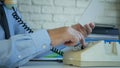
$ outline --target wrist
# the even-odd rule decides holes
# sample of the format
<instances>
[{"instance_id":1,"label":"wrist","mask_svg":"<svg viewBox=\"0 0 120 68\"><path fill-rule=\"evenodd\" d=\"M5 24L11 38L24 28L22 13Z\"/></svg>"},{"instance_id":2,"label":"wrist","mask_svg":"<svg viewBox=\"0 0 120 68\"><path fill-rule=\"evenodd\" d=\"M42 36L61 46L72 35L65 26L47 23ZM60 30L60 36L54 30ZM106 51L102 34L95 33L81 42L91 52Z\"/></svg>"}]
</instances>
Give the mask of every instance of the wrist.
<instances>
[{"instance_id":1,"label":"wrist","mask_svg":"<svg viewBox=\"0 0 120 68\"><path fill-rule=\"evenodd\" d=\"M63 43L64 43L64 39L65 41L64 36L65 35L68 29L68 27L60 27L62 28L58 28L49 30L48 31L51 41L51 45L54 46L59 45Z\"/></svg>"}]
</instances>

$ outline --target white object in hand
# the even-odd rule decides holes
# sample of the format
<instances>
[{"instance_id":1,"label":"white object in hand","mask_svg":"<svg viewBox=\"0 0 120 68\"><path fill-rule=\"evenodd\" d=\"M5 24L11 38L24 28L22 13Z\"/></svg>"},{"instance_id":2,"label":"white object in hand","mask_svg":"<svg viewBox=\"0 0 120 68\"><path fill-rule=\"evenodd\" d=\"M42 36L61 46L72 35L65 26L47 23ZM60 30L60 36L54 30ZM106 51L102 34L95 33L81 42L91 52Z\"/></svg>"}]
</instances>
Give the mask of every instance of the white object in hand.
<instances>
[{"instance_id":1,"label":"white object in hand","mask_svg":"<svg viewBox=\"0 0 120 68\"><path fill-rule=\"evenodd\" d=\"M96 17L98 16L103 12L104 8L103 3L101 3L97 0L92 0L88 7L87 7L85 11L80 19L79 23L83 26L88 23L93 22L94 22Z\"/></svg>"}]
</instances>

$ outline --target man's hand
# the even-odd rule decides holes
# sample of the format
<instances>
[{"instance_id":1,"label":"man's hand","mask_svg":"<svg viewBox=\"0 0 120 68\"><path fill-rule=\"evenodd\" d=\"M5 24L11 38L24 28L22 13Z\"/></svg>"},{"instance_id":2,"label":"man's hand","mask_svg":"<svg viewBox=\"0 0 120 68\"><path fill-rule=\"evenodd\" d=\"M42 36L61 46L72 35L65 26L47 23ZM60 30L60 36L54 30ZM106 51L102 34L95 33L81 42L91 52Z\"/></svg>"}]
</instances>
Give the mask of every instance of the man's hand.
<instances>
[{"instance_id":1,"label":"man's hand","mask_svg":"<svg viewBox=\"0 0 120 68\"><path fill-rule=\"evenodd\" d=\"M49 34L51 39L51 45L54 46L58 45L63 44L70 46L74 46L75 45L79 42L84 46L86 45L85 42L84 38L88 36L92 31L92 29L96 26L92 23L88 24L87 23L84 27L79 24L74 25L71 27L63 27L49 30L48 31Z\"/></svg>"},{"instance_id":2,"label":"man's hand","mask_svg":"<svg viewBox=\"0 0 120 68\"><path fill-rule=\"evenodd\" d=\"M91 33L95 26L94 23L88 23L90 24L85 24L87 25L83 26L79 24L73 25L72 27L76 30L80 32L85 36L83 37L86 37Z\"/></svg>"},{"instance_id":3,"label":"man's hand","mask_svg":"<svg viewBox=\"0 0 120 68\"><path fill-rule=\"evenodd\" d=\"M63 44L70 46L74 46L75 45L83 38L82 34L71 27L60 27L62 28L51 29L53 30L48 30L49 36L50 34L51 41L51 45L54 46L58 45Z\"/></svg>"},{"instance_id":4,"label":"man's hand","mask_svg":"<svg viewBox=\"0 0 120 68\"><path fill-rule=\"evenodd\" d=\"M86 45L85 42L84 38L86 37L91 33L95 26L94 23L88 23L90 24L85 24L87 25L83 26L79 24L73 25L72 28L73 28L79 32L82 33L83 37L84 36L80 41L80 42L84 47Z\"/></svg>"}]
</instances>

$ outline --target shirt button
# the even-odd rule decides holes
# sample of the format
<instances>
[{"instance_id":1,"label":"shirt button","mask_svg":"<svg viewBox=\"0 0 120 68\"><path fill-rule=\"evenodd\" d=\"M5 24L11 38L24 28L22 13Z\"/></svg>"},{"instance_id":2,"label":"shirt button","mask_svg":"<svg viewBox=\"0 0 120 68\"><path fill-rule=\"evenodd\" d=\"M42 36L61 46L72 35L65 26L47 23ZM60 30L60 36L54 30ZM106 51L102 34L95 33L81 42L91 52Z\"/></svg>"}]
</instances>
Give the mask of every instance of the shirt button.
<instances>
[{"instance_id":1,"label":"shirt button","mask_svg":"<svg viewBox=\"0 0 120 68\"><path fill-rule=\"evenodd\" d=\"M45 49L46 47L46 45L43 45L42 48Z\"/></svg>"},{"instance_id":2,"label":"shirt button","mask_svg":"<svg viewBox=\"0 0 120 68\"><path fill-rule=\"evenodd\" d=\"M18 57L19 59L22 58L20 54Z\"/></svg>"}]
</instances>

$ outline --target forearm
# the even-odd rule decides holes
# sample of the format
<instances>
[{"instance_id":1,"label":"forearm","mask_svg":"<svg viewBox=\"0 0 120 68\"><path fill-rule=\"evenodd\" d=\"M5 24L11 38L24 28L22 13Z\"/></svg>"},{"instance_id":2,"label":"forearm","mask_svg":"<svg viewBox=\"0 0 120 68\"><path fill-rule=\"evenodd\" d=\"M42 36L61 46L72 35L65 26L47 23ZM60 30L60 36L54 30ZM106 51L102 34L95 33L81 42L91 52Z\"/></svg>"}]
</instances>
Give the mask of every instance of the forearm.
<instances>
[{"instance_id":1,"label":"forearm","mask_svg":"<svg viewBox=\"0 0 120 68\"><path fill-rule=\"evenodd\" d=\"M49 35L51 39L51 45L54 46L61 44L66 41L63 40L65 40L65 36L64 35L68 32L66 32L68 29L68 27L63 27L59 28L48 30Z\"/></svg>"},{"instance_id":2,"label":"forearm","mask_svg":"<svg viewBox=\"0 0 120 68\"><path fill-rule=\"evenodd\" d=\"M41 30L36 32L35 32L32 34L25 34L13 36L11 39L7 40L1 40L0 43L1 44L0 47L0 66L2 65L6 66L11 67L19 66L24 64L34 57L40 54L42 54L47 51L49 51L51 47L50 44L50 39L48 34L46 30Z\"/></svg>"}]
</instances>

